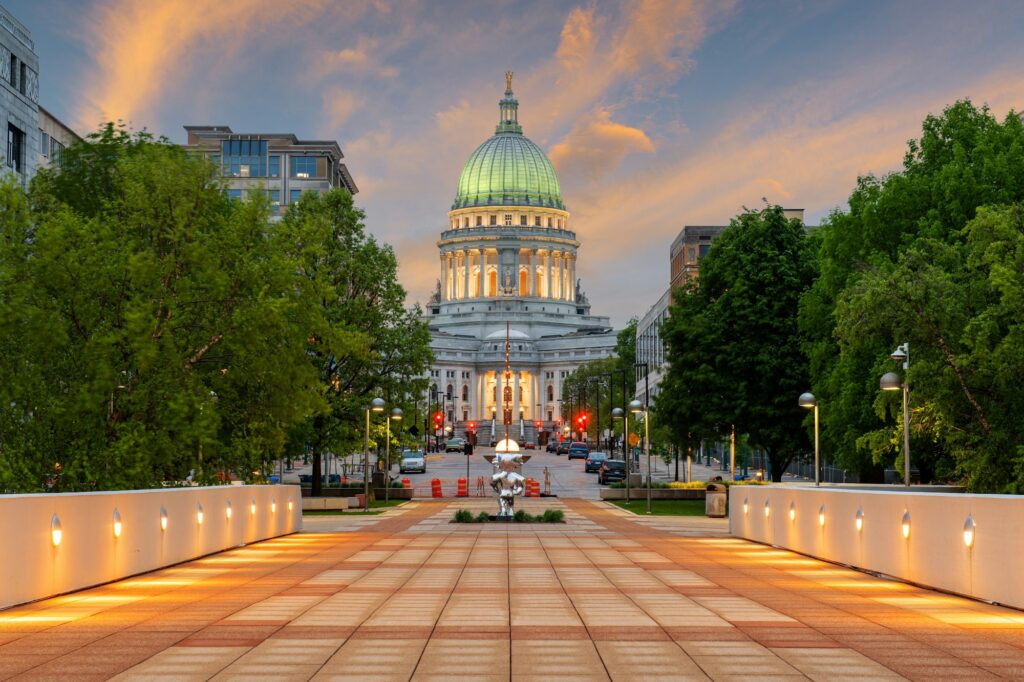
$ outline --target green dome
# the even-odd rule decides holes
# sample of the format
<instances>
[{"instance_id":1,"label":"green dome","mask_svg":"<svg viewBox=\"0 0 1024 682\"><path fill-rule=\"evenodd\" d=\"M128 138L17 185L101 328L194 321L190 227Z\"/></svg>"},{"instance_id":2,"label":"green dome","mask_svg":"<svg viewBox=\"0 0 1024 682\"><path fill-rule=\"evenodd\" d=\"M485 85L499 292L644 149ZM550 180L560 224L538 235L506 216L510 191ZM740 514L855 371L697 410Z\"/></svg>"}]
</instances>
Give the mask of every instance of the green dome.
<instances>
[{"instance_id":1,"label":"green dome","mask_svg":"<svg viewBox=\"0 0 1024 682\"><path fill-rule=\"evenodd\" d=\"M564 209L557 177L549 159L537 145L523 135L517 120L518 102L513 98L510 85L499 104L502 116L495 135L488 139L475 150L463 168L452 209L483 206L501 206L519 205Z\"/></svg>"}]
</instances>

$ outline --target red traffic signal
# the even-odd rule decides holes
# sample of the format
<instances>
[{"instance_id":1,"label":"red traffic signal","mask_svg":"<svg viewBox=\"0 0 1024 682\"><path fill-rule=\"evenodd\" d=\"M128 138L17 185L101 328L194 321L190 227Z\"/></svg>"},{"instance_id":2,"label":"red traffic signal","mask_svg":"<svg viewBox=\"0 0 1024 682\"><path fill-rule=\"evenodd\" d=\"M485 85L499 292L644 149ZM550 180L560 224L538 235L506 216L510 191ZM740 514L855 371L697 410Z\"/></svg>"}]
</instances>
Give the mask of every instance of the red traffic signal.
<instances>
[{"instance_id":1,"label":"red traffic signal","mask_svg":"<svg viewBox=\"0 0 1024 682\"><path fill-rule=\"evenodd\" d=\"M437 425L440 425L443 421L443 414L440 412L436 412L434 415L434 420Z\"/></svg>"},{"instance_id":2,"label":"red traffic signal","mask_svg":"<svg viewBox=\"0 0 1024 682\"><path fill-rule=\"evenodd\" d=\"M476 423L472 421L468 423L468 429L471 431L475 431L476 427Z\"/></svg>"},{"instance_id":3,"label":"red traffic signal","mask_svg":"<svg viewBox=\"0 0 1024 682\"><path fill-rule=\"evenodd\" d=\"M541 420L540 422L539 420L535 422L535 427L539 429L541 426Z\"/></svg>"}]
</instances>

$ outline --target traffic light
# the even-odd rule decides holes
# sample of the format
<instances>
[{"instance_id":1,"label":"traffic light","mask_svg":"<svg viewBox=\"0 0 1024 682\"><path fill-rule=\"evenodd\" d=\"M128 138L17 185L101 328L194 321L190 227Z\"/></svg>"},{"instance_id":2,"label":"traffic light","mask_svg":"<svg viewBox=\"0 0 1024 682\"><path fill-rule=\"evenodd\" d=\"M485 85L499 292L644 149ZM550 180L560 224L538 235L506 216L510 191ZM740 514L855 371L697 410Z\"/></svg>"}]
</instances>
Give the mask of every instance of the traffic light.
<instances>
[{"instance_id":1,"label":"traffic light","mask_svg":"<svg viewBox=\"0 0 1024 682\"><path fill-rule=\"evenodd\" d=\"M476 431L476 426L475 422L470 421L468 424L468 430L472 432Z\"/></svg>"},{"instance_id":2,"label":"traffic light","mask_svg":"<svg viewBox=\"0 0 1024 682\"><path fill-rule=\"evenodd\" d=\"M541 427L541 420L540 422L539 420L535 422L535 427L539 430Z\"/></svg>"},{"instance_id":3,"label":"traffic light","mask_svg":"<svg viewBox=\"0 0 1024 682\"><path fill-rule=\"evenodd\" d=\"M435 428L441 428L444 418L442 412L438 411L439 412L435 412L434 417Z\"/></svg>"}]
</instances>

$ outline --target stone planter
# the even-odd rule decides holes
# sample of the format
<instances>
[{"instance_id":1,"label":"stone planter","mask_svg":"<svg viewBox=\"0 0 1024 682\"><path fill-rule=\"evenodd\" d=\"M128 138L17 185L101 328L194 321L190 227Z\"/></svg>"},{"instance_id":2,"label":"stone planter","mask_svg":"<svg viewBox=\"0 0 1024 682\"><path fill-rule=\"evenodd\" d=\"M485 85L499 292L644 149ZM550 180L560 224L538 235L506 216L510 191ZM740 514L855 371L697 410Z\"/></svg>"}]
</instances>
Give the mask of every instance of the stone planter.
<instances>
[{"instance_id":1,"label":"stone planter","mask_svg":"<svg viewBox=\"0 0 1024 682\"><path fill-rule=\"evenodd\" d=\"M651 500L700 500L705 499L705 489L663 489L657 488L651 490ZM626 488L601 488L600 495L602 500L626 500ZM647 499L647 488L630 488L630 499Z\"/></svg>"}]
</instances>

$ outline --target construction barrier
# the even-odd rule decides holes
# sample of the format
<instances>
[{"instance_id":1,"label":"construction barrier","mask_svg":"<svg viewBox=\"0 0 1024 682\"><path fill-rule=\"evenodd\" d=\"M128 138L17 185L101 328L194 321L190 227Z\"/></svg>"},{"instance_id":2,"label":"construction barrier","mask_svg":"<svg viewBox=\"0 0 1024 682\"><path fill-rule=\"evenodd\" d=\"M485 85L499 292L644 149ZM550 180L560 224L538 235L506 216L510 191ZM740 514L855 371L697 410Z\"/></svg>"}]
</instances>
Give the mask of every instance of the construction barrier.
<instances>
[{"instance_id":1,"label":"construction barrier","mask_svg":"<svg viewBox=\"0 0 1024 682\"><path fill-rule=\"evenodd\" d=\"M525 496L530 497L540 497L539 486L539 482L536 480L531 478L527 478L525 484Z\"/></svg>"},{"instance_id":2,"label":"construction barrier","mask_svg":"<svg viewBox=\"0 0 1024 682\"><path fill-rule=\"evenodd\" d=\"M468 497L468 480L464 477L460 477L457 482L457 497Z\"/></svg>"},{"instance_id":3,"label":"construction barrier","mask_svg":"<svg viewBox=\"0 0 1024 682\"><path fill-rule=\"evenodd\" d=\"M443 494L440 479L435 478L431 480L432 497L437 498L443 497Z\"/></svg>"},{"instance_id":4,"label":"construction barrier","mask_svg":"<svg viewBox=\"0 0 1024 682\"><path fill-rule=\"evenodd\" d=\"M408 477L404 477L403 479L402 477L402 485L404 489L408 489L412 488L411 478L410 480Z\"/></svg>"}]
</instances>

